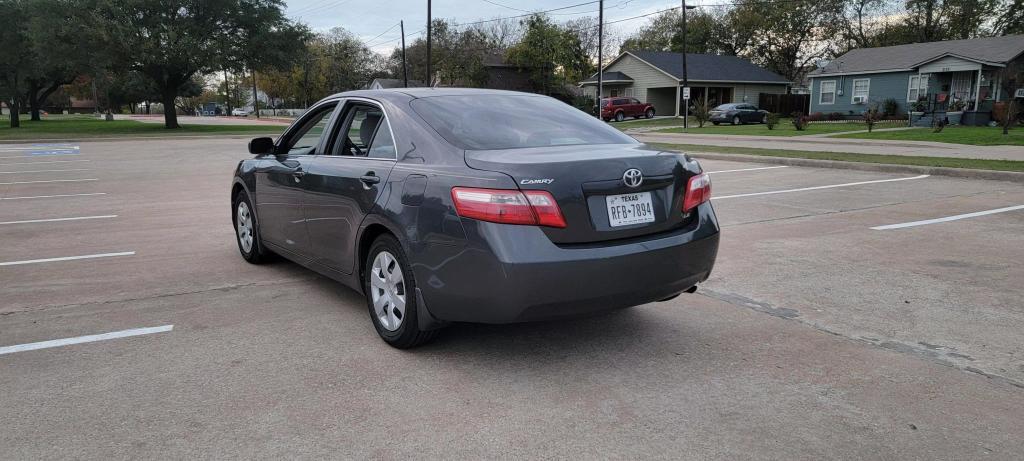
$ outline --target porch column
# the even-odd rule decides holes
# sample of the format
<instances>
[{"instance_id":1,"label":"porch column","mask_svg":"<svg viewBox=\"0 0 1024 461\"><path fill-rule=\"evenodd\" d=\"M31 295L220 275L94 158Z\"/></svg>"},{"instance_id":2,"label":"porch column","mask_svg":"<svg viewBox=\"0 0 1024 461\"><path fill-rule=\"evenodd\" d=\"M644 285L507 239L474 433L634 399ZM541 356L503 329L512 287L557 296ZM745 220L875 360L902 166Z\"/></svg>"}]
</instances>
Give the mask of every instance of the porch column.
<instances>
[{"instance_id":1,"label":"porch column","mask_svg":"<svg viewBox=\"0 0 1024 461\"><path fill-rule=\"evenodd\" d=\"M982 77L982 66L979 65L977 76L977 81L975 87L976 96L975 99L974 112L978 112L980 107L980 88Z\"/></svg>"},{"instance_id":2,"label":"porch column","mask_svg":"<svg viewBox=\"0 0 1024 461\"><path fill-rule=\"evenodd\" d=\"M705 86L703 90L703 104L706 109L708 106L708 91L710 87L709 86Z\"/></svg>"},{"instance_id":3,"label":"porch column","mask_svg":"<svg viewBox=\"0 0 1024 461\"><path fill-rule=\"evenodd\" d=\"M677 84L676 91L675 117L678 118L680 115L681 93L681 88L680 84Z\"/></svg>"}]
</instances>

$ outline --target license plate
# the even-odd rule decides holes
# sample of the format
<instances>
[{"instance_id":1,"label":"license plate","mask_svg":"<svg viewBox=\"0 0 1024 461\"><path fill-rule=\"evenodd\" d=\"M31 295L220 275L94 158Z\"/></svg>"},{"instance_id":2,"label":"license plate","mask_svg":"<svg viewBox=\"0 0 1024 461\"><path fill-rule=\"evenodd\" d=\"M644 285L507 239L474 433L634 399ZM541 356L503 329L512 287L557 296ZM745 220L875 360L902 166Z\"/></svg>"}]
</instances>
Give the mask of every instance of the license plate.
<instances>
[{"instance_id":1,"label":"license plate","mask_svg":"<svg viewBox=\"0 0 1024 461\"><path fill-rule=\"evenodd\" d=\"M610 227L616 227L632 225L651 222L655 222L655 217L650 192L640 192L628 194L606 196L606 201Z\"/></svg>"}]
</instances>

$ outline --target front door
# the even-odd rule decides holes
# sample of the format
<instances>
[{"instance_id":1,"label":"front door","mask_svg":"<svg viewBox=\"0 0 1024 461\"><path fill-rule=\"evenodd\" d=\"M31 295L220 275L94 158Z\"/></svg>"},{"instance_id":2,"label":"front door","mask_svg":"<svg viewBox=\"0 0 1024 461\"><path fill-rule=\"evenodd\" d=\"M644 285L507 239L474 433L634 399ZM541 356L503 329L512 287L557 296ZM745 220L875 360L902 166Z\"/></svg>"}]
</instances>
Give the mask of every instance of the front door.
<instances>
[{"instance_id":1,"label":"front door","mask_svg":"<svg viewBox=\"0 0 1024 461\"><path fill-rule=\"evenodd\" d=\"M304 178L308 191L304 209L315 262L341 272L352 273L357 258L355 237L364 217L372 210L387 187L387 179L396 161L395 143L387 118L381 107L371 101L349 100L339 118L336 131L332 134L330 149L316 159Z\"/></svg>"},{"instance_id":2,"label":"front door","mask_svg":"<svg viewBox=\"0 0 1024 461\"><path fill-rule=\"evenodd\" d=\"M302 206L304 195L304 178L323 143L323 134L337 106L337 101L331 101L313 108L296 123L281 138L276 148L276 154L264 156L256 170L256 207L260 236L264 240L298 256L308 256L311 249Z\"/></svg>"}]
</instances>

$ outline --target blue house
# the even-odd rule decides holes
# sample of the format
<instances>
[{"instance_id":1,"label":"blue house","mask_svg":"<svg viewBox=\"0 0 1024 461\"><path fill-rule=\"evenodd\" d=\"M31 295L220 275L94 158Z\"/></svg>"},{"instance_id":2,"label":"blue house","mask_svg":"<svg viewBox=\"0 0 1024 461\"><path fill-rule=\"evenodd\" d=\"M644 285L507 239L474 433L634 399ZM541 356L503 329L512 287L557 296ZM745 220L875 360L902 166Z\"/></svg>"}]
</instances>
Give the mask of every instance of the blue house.
<instances>
[{"instance_id":1,"label":"blue house","mask_svg":"<svg viewBox=\"0 0 1024 461\"><path fill-rule=\"evenodd\" d=\"M961 123L979 125L990 122L994 103L1013 97L1002 90L997 73L1006 66L1020 63L1024 58L1024 35L1006 36L922 43L886 47L855 49L810 73L811 87L810 113L860 115L873 105L882 111L885 100L892 98L898 102L900 115L915 112L915 124L929 126L932 119L949 118L954 122L962 118Z\"/></svg>"}]
</instances>

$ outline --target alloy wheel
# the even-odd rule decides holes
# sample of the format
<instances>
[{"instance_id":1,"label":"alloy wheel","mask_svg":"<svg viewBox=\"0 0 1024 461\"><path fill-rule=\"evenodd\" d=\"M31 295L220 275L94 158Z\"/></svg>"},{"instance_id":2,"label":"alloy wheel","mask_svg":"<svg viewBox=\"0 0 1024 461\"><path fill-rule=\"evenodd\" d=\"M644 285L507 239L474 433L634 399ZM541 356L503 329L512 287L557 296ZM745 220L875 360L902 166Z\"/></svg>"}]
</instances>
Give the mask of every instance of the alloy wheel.
<instances>
[{"instance_id":1,"label":"alloy wheel","mask_svg":"<svg viewBox=\"0 0 1024 461\"><path fill-rule=\"evenodd\" d=\"M373 304L374 313L382 326L389 331L394 331L400 328L405 316L407 293L402 269L396 257L387 251L381 251L374 259L370 274L371 299Z\"/></svg>"},{"instance_id":2,"label":"alloy wheel","mask_svg":"<svg viewBox=\"0 0 1024 461\"><path fill-rule=\"evenodd\" d=\"M248 206L245 201L240 201L236 211L236 228L239 241L245 253L251 252L253 245L253 220Z\"/></svg>"}]
</instances>

